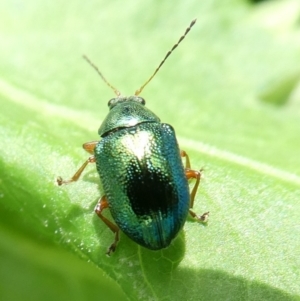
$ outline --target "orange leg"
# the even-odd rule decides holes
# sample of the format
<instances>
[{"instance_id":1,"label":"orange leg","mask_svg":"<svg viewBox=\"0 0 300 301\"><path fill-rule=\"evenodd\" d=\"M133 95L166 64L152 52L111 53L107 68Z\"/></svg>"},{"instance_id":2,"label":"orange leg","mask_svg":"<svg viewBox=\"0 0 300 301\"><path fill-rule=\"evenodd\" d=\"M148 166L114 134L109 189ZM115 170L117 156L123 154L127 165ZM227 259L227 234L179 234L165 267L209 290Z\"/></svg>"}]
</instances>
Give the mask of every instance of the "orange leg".
<instances>
[{"instance_id":1,"label":"orange leg","mask_svg":"<svg viewBox=\"0 0 300 301\"><path fill-rule=\"evenodd\" d=\"M64 180L60 177L57 178L57 182L59 186L73 182L78 180L81 175L83 171L89 163L93 163L97 161L96 160L94 154L94 150L98 142L99 141L91 141L93 142L88 142L84 144L83 143L83 147L88 153L92 154L83 164L70 179L66 180Z\"/></svg>"},{"instance_id":2,"label":"orange leg","mask_svg":"<svg viewBox=\"0 0 300 301\"><path fill-rule=\"evenodd\" d=\"M200 182L202 169L199 171L191 169L191 167L189 157L185 151L181 150L180 155L185 158L185 174L188 180L190 179L194 179L197 181L196 182L190 194L190 207L189 212L191 216L201 222L205 223L208 221L209 213L210 212L206 212L199 216L192 210L194 203L195 198Z\"/></svg>"},{"instance_id":3,"label":"orange leg","mask_svg":"<svg viewBox=\"0 0 300 301\"><path fill-rule=\"evenodd\" d=\"M109 228L114 234L115 232L115 237L114 241L109 248L106 254L109 255L116 250L117 245L119 241L119 229L115 224L110 221L105 217L102 215L102 211L107 208L108 208L108 203L105 195L99 201L96 206L95 209L95 211L98 216Z\"/></svg>"}]
</instances>

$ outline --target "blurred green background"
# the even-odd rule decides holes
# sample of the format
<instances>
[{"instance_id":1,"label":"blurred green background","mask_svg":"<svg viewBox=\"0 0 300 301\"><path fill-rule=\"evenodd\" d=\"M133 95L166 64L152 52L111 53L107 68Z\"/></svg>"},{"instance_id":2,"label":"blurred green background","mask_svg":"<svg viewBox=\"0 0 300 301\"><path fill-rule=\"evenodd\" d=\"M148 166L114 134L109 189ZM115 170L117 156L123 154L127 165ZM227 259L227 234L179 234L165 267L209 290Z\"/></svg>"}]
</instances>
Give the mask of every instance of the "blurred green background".
<instances>
[{"instance_id":1,"label":"blurred green background","mask_svg":"<svg viewBox=\"0 0 300 301\"><path fill-rule=\"evenodd\" d=\"M299 222L300 150L300 2L296 0L249 1L245 0L167 1L35 1L2 0L0 4L0 219L0 300L257 300L299 300L300 290L300 226ZM197 23L184 41L141 94L150 109L175 128L181 148L189 153L193 169L204 168L204 176L196 198L195 212L211 211L209 225L205 228L189 218L182 232L168 249L154 252L140 247L123 235L116 252L109 258L104 253L114 237L92 210L103 191L94 166L89 167L78 183L58 188L55 183L57 175L68 179L88 156L81 148L82 143L98 139L97 130L108 112L107 101L115 95L81 57L85 53L99 68L108 80L125 95L130 95L143 84L195 17Z\"/></svg>"}]
</instances>

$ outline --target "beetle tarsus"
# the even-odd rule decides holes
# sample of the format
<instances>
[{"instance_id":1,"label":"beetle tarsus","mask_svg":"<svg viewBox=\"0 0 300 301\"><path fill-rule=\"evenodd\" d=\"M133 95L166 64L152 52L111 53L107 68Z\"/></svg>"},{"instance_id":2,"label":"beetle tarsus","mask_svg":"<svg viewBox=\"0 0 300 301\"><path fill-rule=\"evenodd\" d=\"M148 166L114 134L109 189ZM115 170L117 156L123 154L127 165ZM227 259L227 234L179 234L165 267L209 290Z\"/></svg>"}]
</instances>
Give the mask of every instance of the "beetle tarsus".
<instances>
[{"instance_id":1,"label":"beetle tarsus","mask_svg":"<svg viewBox=\"0 0 300 301\"><path fill-rule=\"evenodd\" d=\"M56 179L58 186L60 186L64 184L64 183L63 179L61 177L57 177L57 181Z\"/></svg>"},{"instance_id":2,"label":"beetle tarsus","mask_svg":"<svg viewBox=\"0 0 300 301\"><path fill-rule=\"evenodd\" d=\"M120 229L116 230L115 235L115 239L114 241L110 246L107 252L106 251L106 255L110 256L111 253L114 253L117 247L117 245L119 241L119 230Z\"/></svg>"},{"instance_id":3,"label":"beetle tarsus","mask_svg":"<svg viewBox=\"0 0 300 301\"><path fill-rule=\"evenodd\" d=\"M207 223L209 218L209 211L204 213L203 213L199 218L202 223Z\"/></svg>"},{"instance_id":4,"label":"beetle tarsus","mask_svg":"<svg viewBox=\"0 0 300 301\"><path fill-rule=\"evenodd\" d=\"M115 242L114 243L113 242L106 253L106 255L110 256L112 252L113 253L114 253L116 249L117 246Z\"/></svg>"},{"instance_id":5,"label":"beetle tarsus","mask_svg":"<svg viewBox=\"0 0 300 301\"><path fill-rule=\"evenodd\" d=\"M209 212L206 212L204 213L200 216L195 213L195 212L190 209L189 212L192 217L198 221L202 223L207 223L208 221L209 216Z\"/></svg>"},{"instance_id":6,"label":"beetle tarsus","mask_svg":"<svg viewBox=\"0 0 300 301\"><path fill-rule=\"evenodd\" d=\"M58 186L61 186L67 184L74 181L72 179L70 180L63 180L62 177L58 176L56 181L57 181Z\"/></svg>"}]
</instances>

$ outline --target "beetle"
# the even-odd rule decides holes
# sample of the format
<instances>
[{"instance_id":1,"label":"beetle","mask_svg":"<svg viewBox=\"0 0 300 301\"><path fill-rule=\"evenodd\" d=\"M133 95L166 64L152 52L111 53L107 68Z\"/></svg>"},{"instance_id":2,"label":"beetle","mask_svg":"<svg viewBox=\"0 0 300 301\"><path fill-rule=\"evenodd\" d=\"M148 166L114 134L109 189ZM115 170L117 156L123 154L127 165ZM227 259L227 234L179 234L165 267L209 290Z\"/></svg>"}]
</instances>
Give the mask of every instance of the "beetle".
<instances>
[{"instance_id":1,"label":"beetle","mask_svg":"<svg viewBox=\"0 0 300 301\"><path fill-rule=\"evenodd\" d=\"M107 81L97 67L85 55L84 58L97 72L106 84L114 91L117 96L108 101L109 112L98 131L101 140L83 144L83 148L91 155L69 180L64 180L58 176L57 183L61 185L77 181L85 168L90 163L96 163L97 170L104 189L104 195L99 200L95 208L96 213L115 235L114 240L108 249L107 254L114 252L119 241L120 229L130 238L140 245L152 250L157 250L168 247L185 223L188 214L200 222L207 222L209 211L199 216L192 210L196 193L200 182L201 171L191 169L189 157L185 151L180 150L173 127L169 124L161 123L159 118L151 111L145 107L145 101L139 94L155 75L168 57L185 37L197 20L193 20L179 40L166 55L151 77L136 91L134 96L125 97ZM115 223L106 218L102 213L108 207ZM190 193L188 179L196 179L195 183ZM182 158L185 158L185 168L183 165Z\"/></svg>"}]
</instances>

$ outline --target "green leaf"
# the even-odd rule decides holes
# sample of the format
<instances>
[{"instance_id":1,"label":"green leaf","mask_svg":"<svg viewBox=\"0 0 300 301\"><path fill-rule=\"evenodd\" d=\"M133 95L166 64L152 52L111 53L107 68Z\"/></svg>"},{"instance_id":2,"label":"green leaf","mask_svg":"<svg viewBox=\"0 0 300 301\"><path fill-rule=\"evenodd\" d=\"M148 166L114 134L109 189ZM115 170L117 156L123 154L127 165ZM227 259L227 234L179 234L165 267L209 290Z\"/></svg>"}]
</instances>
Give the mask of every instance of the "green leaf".
<instances>
[{"instance_id":1,"label":"green leaf","mask_svg":"<svg viewBox=\"0 0 300 301\"><path fill-rule=\"evenodd\" d=\"M5 212L5 217L2 210L1 214L0 243L0 277L1 281L0 288L0 292L1 300L98 300L100 295L102 299L109 300L128 300L119 287L113 280L107 277L104 271L94 266L75 257L75 256L52 245L41 241L37 242L28 235L19 229L14 229L8 225L3 225L3 220L9 218L14 219L13 214L9 212Z\"/></svg>"},{"instance_id":2,"label":"green leaf","mask_svg":"<svg viewBox=\"0 0 300 301\"><path fill-rule=\"evenodd\" d=\"M1 1L0 42L0 105L0 300L9 300L273 300L299 300L300 250L299 204L300 192L299 93L297 77L299 73L299 2L293 0L275 1L253 4L245 0L159 2L113 1L66 2L44 1L39 3L31 0L25 2ZM206 211L212 212L207 228L189 219L182 231L169 248L159 251L150 251L139 246L122 234L117 250L110 258L104 255L114 236L94 213L93 209L103 190L94 166L89 166L78 183L60 187L54 182L57 176L70 177L89 155L81 149L82 143L98 139L97 130L107 113L107 102L115 95L81 57L84 53L96 64L107 79L125 95L130 95L146 81L169 49L176 43L194 17L198 22L142 93L150 109L175 128L181 148L189 153L193 169L204 168L204 174L193 209L200 214Z\"/></svg>"},{"instance_id":3,"label":"green leaf","mask_svg":"<svg viewBox=\"0 0 300 301\"><path fill-rule=\"evenodd\" d=\"M289 101L300 80L300 72L296 73L298 74L289 74L284 76L280 75L280 77L276 79L274 79L260 90L260 99L266 102L273 104L281 105L287 103L285 102Z\"/></svg>"}]
</instances>

